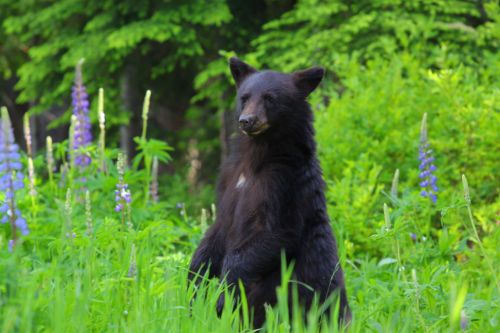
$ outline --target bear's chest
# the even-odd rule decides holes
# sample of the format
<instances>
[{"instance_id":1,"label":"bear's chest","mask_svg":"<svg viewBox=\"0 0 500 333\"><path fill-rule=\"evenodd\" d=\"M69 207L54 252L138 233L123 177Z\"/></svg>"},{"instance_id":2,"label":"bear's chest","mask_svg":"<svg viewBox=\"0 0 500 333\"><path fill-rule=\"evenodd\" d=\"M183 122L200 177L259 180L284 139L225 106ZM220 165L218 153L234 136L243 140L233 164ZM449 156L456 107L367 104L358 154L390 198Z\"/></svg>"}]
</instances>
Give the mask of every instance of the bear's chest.
<instances>
[{"instance_id":1,"label":"bear's chest","mask_svg":"<svg viewBox=\"0 0 500 333\"><path fill-rule=\"evenodd\" d=\"M240 218L244 215L247 217L251 217L252 213L258 210L267 196L267 194L270 190L268 184L269 180L263 175L256 175L247 171L240 171L234 175L231 184L227 190L226 193L233 209L233 220Z\"/></svg>"},{"instance_id":2,"label":"bear's chest","mask_svg":"<svg viewBox=\"0 0 500 333\"><path fill-rule=\"evenodd\" d=\"M268 200L269 196L272 191L271 184L272 180L267 173L263 172L258 174L253 173L247 170L239 170L233 174L224 194L224 198L221 202L225 206L220 208L225 210L227 214L226 216L230 218L230 224L234 224L246 222L250 220L254 220L257 213L262 211L263 207Z\"/></svg>"}]
</instances>

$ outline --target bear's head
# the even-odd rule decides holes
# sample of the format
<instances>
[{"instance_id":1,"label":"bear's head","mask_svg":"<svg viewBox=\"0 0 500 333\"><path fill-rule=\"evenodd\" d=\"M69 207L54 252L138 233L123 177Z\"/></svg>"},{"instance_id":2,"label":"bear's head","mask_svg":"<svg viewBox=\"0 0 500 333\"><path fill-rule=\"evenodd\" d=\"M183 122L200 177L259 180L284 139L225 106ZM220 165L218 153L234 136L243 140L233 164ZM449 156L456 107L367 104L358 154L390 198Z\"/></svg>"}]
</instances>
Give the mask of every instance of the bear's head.
<instances>
[{"instance_id":1,"label":"bear's head","mask_svg":"<svg viewBox=\"0 0 500 333\"><path fill-rule=\"evenodd\" d=\"M283 128L286 123L291 121L300 122L306 116L298 114L305 112L300 106L306 104L305 99L320 83L324 74L324 69L319 66L289 74L272 71L258 71L236 57L232 57L229 61L229 66L237 87L237 119L239 127L244 134L254 137L267 132L271 132L273 128Z\"/></svg>"}]
</instances>

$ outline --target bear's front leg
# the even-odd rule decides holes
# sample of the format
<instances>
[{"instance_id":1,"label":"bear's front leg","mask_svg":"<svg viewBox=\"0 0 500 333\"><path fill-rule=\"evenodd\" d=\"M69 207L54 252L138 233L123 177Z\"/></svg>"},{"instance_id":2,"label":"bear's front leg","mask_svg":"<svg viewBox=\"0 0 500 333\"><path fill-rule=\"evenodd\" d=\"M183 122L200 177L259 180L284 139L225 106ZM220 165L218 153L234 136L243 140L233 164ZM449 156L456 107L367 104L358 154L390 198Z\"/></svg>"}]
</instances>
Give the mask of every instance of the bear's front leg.
<instances>
[{"instance_id":1,"label":"bear's front leg","mask_svg":"<svg viewBox=\"0 0 500 333\"><path fill-rule=\"evenodd\" d=\"M208 273L208 279L220 275L224 253L224 248L219 236L219 229L220 225L214 224L208 230L194 254L191 261L189 269L188 281L194 281L197 286L203 277Z\"/></svg>"},{"instance_id":2,"label":"bear's front leg","mask_svg":"<svg viewBox=\"0 0 500 333\"><path fill-rule=\"evenodd\" d=\"M258 281L271 272L278 270L280 266L281 252L290 253L296 243L295 239L284 233L277 230L266 230L255 234L252 238L247 238L245 243L241 246L229 252L224 259L221 274L221 278L225 278L226 282L233 292L235 296L235 300L238 300L239 294L238 280L242 281L243 287L247 290L249 284L253 282ZM220 316L224 306L224 295L222 294L219 299L217 305L217 311Z\"/></svg>"}]
</instances>

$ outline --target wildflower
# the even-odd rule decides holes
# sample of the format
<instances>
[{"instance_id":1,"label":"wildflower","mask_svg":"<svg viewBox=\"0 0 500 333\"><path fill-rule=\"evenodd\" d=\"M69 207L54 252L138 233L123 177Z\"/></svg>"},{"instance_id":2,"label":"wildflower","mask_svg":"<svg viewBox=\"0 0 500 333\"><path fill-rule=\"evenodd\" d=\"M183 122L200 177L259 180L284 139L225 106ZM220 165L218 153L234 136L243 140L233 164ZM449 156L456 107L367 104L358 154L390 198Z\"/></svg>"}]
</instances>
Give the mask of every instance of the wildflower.
<instances>
[{"instance_id":1,"label":"wildflower","mask_svg":"<svg viewBox=\"0 0 500 333\"><path fill-rule=\"evenodd\" d=\"M47 168L49 176L50 181L52 182L53 176L53 172L55 171L53 153L52 139L51 136L47 136L46 141L46 158Z\"/></svg>"},{"instance_id":2,"label":"wildflower","mask_svg":"<svg viewBox=\"0 0 500 333\"><path fill-rule=\"evenodd\" d=\"M417 274L415 269L412 269L411 271L412 279L416 286L418 283Z\"/></svg>"},{"instance_id":3,"label":"wildflower","mask_svg":"<svg viewBox=\"0 0 500 333\"><path fill-rule=\"evenodd\" d=\"M68 163L64 161L60 168L60 179L58 183L59 187L63 188L68 179L69 169Z\"/></svg>"},{"instance_id":4,"label":"wildflower","mask_svg":"<svg viewBox=\"0 0 500 333\"><path fill-rule=\"evenodd\" d=\"M134 227L131 220L131 205L129 204L126 205L127 211L127 227L130 232L134 231Z\"/></svg>"},{"instance_id":5,"label":"wildflower","mask_svg":"<svg viewBox=\"0 0 500 333\"><path fill-rule=\"evenodd\" d=\"M73 148L75 145L75 131L76 123L77 119L75 115L72 115L71 117L69 131L68 137L69 165L69 170L73 170L74 169L75 161L75 152Z\"/></svg>"},{"instance_id":6,"label":"wildflower","mask_svg":"<svg viewBox=\"0 0 500 333\"><path fill-rule=\"evenodd\" d=\"M28 153L28 176L30 191L31 198L33 201L36 195L35 182L35 167L33 163L32 149L31 138L31 132L29 118L27 112L24 116L24 138L26 141L26 146Z\"/></svg>"},{"instance_id":7,"label":"wildflower","mask_svg":"<svg viewBox=\"0 0 500 333\"><path fill-rule=\"evenodd\" d=\"M131 194L129 189L128 188L128 184L120 183L118 183L116 187L115 194L115 199L117 203L115 209L118 213L119 212L123 210L125 204L127 204L131 203Z\"/></svg>"},{"instance_id":8,"label":"wildflower","mask_svg":"<svg viewBox=\"0 0 500 333\"><path fill-rule=\"evenodd\" d=\"M143 122L142 135L142 139L144 140L146 139L147 127L148 116L150 103L151 91L147 89L143 105L142 118Z\"/></svg>"},{"instance_id":9,"label":"wildflower","mask_svg":"<svg viewBox=\"0 0 500 333\"><path fill-rule=\"evenodd\" d=\"M31 134L30 121L29 114L27 113L26 112L23 118L23 125L25 141L26 143L27 153L29 157L32 157L33 148Z\"/></svg>"},{"instance_id":10,"label":"wildflower","mask_svg":"<svg viewBox=\"0 0 500 333\"><path fill-rule=\"evenodd\" d=\"M27 150L28 158L28 170L29 188L30 194L33 200L36 195L35 182L35 172L34 165L32 157L33 151L31 133L29 113L25 113L23 120L23 124L24 134Z\"/></svg>"},{"instance_id":11,"label":"wildflower","mask_svg":"<svg viewBox=\"0 0 500 333\"><path fill-rule=\"evenodd\" d=\"M85 194L85 204L86 220L86 224L87 230L86 232L87 236L91 237L93 233L92 213L91 209L91 205L90 192L87 190Z\"/></svg>"},{"instance_id":12,"label":"wildflower","mask_svg":"<svg viewBox=\"0 0 500 333\"><path fill-rule=\"evenodd\" d=\"M468 329L469 327L469 319L465 311L463 309L460 314L460 329L464 331Z\"/></svg>"},{"instance_id":13,"label":"wildflower","mask_svg":"<svg viewBox=\"0 0 500 333\"><path fill-rule=\"evenodd\" d=\"M176 204L176 209L177 207L180 211L180 215L182 216L185 216L186 214L185 204L181 202L180 202Z\"/></svg>"},{"instance_id":14,"label":"wildflower","mask_svg":"<svg viewBox=\"0 0 500 333\"><path fill-rule=\"evenodd\" d=\"M67 218L71 218L72 214L72 197L71 188L68 188L66 192L66 194L65 207L64 205L66 216Z\"/></svg>"},{"instance_id":15,"label":"wildflower","mask_svg":"<svg viewBox=\"0 0 500 333\"><path fill-rule=\"evenodd\" d=\"M200 227L203 233L208 229L208 222L207 224L208 218L208 213L206 209L202 208L201 215L200 223Z\"/></svg>"},{"instance_id":16,"label":"wildflower","mask_svg":"<svg viewBox=\"0 0 500 333\"><path fill-rule=\"evenodd\" d=\"M125 160L125 156L123 154L119 154L117 164L118 173L119 177L115 192L115 198L116 204L115 211L118 212L123 211L125 206L131 203L131 193L128 188L128 184L124 183Z\"/></svg>"},{"instance_id":17,"label":"wildflower","mask_svg":"<svg viewBox=\"0 0 500 333\"><path fill-rule=\"evenodd\" d=\"M66 238L71 239L75 238L76 236L75 232L72 231L72 214L73 210L72 205L72 195L71 188L68 188L66 194L66 198L64 210L65 210L66 220Z\"/></svg>"},{"instance_id":18,"label":"wildflower","mask_svg":"<svg viewBox=\"0 0 500 333\"><path fill-rule=\"evenodd\" d=\"M417 241L417 235L414 233L410 233L410 237L413 241Z\"/></svg>"},{"instance_id":19,"label":"wildflower","mask_svg":"<svg viewBox=\"0 0 500 333\"><path fill-rule=\"evenodd\" d=\"M36 195L35 182L35 167L33 164L33 144L31 139L31 135L30 118L28 113L25 113L23 119L24 139L26 143L26 150L28 153L28 176L29 184L31 199L33 201Z\"/></svg>"},{"instance_id":20,"label":"wildflower","mask_svg":"<svg viewBox=\"0 0 500 333\"><path fill-rule=\"evenodd\" d=\"M17 206L15 195L18 190L24 188L23 181L24 177L21 171L22 165L20 162L19 146L15 143L10 120L6 107L1 109L1 115L2 125L0 131L0 188L1 192L5 193L4 197L4 201L0 206L0 211L1 217L0 222L4 224L9 222L12 230L12 240L9 240L9 251L15 246L17 241L17 229L24 235L29 234L29 230L26 222Z\"/></svg>"},{"instance_id":21,"label":"wildflower","mask_svg":"<svg viewBox=\"0 0 500 333\"><path fill-rule=\"evenodd\" d=\"M99 88L98 109L98 116L100 132L99 139L99 145L100 163L101 169L102 171L106 171L105 159L105 124L104 101L104 92L103 88Z\"/></svg>"},{"instance_id":22,"label":"wildflower","mask_svg":"<svg viewBox=\"0 0 500 333\"><path fill-rule=\"evenodd\" d=\"M136 253L136 249L135 244L132 244L131 252L130 257L130 262L129 269L127 275L127 277L132 278L136 277L137 273L137 268Z\"/></svg>"},{"instance_id":23,"label":"wildflower","mask_svg":"<svg viewBox=\"0 0 500 333\"><path fill-rule=\"evenodd\" d=\"M388 204L384 203L383 208L386 231L389 231L391 228L391 223L388 206L386 205Z\"/></svg>"},{"instance_id":24,"label":"wildflower","mask_svg":"<svg viewBox=\"0 0 500 333\"><path fill-rule=\"evenodd\" d=\"M152 169L152 178L150 188L150 194L153 201L154 202L158 202L158 159L156 156L153 158Z\"/></svg>"},{"instance_id":25,"label":"wildflower","mask_svg":"<svg viewBox=\"0 0 500 333\"><path fill-rule=\"evenodd\" d=\"M438 178L432 173L438 168L433 164L434 158L432 155L432 151L429 147L429 144L427 140L427 114L425 113L422 120L419 153L419 162L420 160L419 168L420 172L419 176L421 180L420 185L422 189L421 196L430 198L434 204L437 200L437 196L438 188L436 184Z\"/></svg>"},{"instance_id":26,"label":"wildflower","mask_svg":"<svg viewBox=\"0 0 500 333\"><path fill-rule=\"evenodd\" d=\"M82 79L82 67L83 61L81 60L76 67L74 85L72 89L72 98L73 114L76 118L75 126L74 128L73 147L71 147L75 152L88 146L92 140L90 119L89 116L89 106L88 95ZM75 165L84 167L90 164L91 160L90 156L82 153L76 153L74 159Z\"/></svg>"},{"instance_id":27,"label":"wildflower","mask_svg":"<svg viewBox=\"0 0 500 333\"><path fill-rule=\"evenodd\" d=\"M215 222L216 214L216 207L214 203L212 203L211 206L211 211L212 219L213 221L211 222Z\"/></svg>"}]
</instances>

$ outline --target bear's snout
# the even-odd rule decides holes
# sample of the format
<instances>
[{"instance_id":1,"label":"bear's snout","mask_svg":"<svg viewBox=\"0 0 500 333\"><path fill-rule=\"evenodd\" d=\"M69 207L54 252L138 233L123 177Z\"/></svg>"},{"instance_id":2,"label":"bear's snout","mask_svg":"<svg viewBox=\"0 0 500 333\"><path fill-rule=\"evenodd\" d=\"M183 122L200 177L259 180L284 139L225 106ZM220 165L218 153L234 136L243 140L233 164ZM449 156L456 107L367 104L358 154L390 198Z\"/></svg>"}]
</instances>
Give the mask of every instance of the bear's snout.
<instances>
[{"instance_id":1,"label":"bear's snout","mask_svg":"<svg viewBox=\"0 0 500 333\"><path fill-rule=\"evenodd\" d=\"M254 115L253 115L244 114L240 116L239 121L239 125L242 131L247 132L251 132L253 128L257 121L257 117Z\"/></svg>"}]
</instances>

